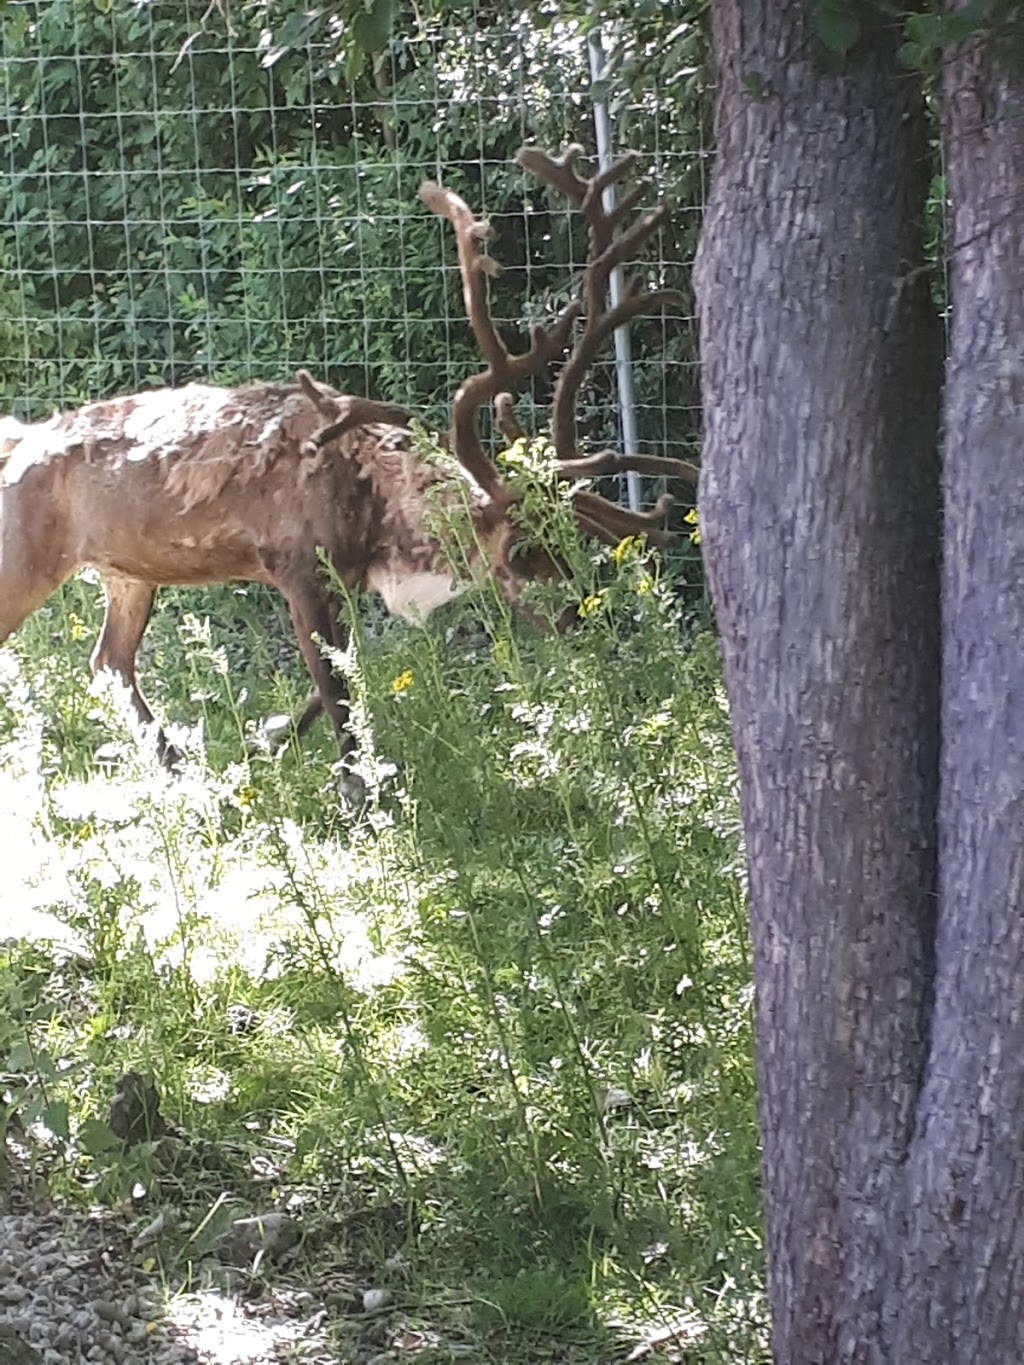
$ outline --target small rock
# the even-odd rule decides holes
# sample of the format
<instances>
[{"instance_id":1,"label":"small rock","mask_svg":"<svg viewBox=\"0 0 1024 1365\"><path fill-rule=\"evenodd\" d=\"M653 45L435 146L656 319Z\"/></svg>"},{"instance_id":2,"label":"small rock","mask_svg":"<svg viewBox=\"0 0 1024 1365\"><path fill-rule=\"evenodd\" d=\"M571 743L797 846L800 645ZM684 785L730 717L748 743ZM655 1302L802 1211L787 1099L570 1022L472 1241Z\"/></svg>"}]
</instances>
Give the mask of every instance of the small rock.
<instances>
[{"instance_id":1,"label":"small rock","mask_svg":"<svg viewBox=\"0 0 1024 1365\"><path fill-rule=\"evenodd\" d=\"M324 1295L324 1304L329 1309L347 1313L355 1310L357 1299L354 1291L347 1290L331 1289Z\"/></svg>"},{"instance_id":2,"label":"small rock","mask_svg":"<svg viewBox=\"0 0 1024 1365\"><path fill-rule=\"evenodd\" d=\"M104 1299L98 1299L93 1302L92 1307L98 1318L108 1322L117 1324L127 1332L133 1325L133 1320L131 1316L116 1304Z\"/></svg>"},{"instance_id":3,"label":"small rock","mask_svg":"<svg viewBox=\"0 0 1024 1365\"><path fill-rule=\"evenodd\" d=\"M260 733L249 741L255 751L261 748L276 748L291 736L294 721L290 715L280 714L274 714L267 717L260 728Z\"/></svg>"},{"instance_id":4,"label":"small rock","mask_svg":"<svg viewBox=\"0 0 1024 1365\"><path fill-rule=\"evenodd\" d=\"M159 1112L159 1095L152 1080L134 1072L127 1072L118 1079L107 1120L107 1127L129 1146L144 1141L150 1141L165 1135L167 1126Z\"/></svg>"},{"instance_id":5,"label":"small rock","mask_svg":"<svg viewBox=\"0 0 1024 1365\"><path fill-rule=\"evenodd\" d=\"M47 1358L41 1355L7 1324L0 1324L0 1365L38 1365Z\"/></svg>"},{"instance_id":6,"label":"small rock","mask_svg":"<svg viewBox=\"0 0 1024 1365\"><path fill-rule=\"evenodd\" d=\"M234 1220L231 1227L230 1248L240 1258L251 1261L259 1252L270 1256L279 1255L293 1245L299 1237L295 1221L279 1211L271 1211L262 1215Z\"/></svg>"},{"instance_id":7,"label":"small rock","mask_svg":"<svg viewBox=\"0 0 1024 1365\"><path fill-rule=\"evenodd\" d=\"M363 1292L362 1298L364 1311L369 1312L377 1312L386 1307L392 1302L392 1292L386 1288L369 1288Z\"/></svg>"},{"instance_id":8,"label":"small rock","mask_svg":"<svg viewBox=\"0 0 1024 1365\"><path fill-rule=\"evenodd\" d=\"M163 1232L167 1222L166 1211L161 1209L152 1221L135 1236L132 1242L133 1249L137 1250L158 1239Z\"/></svg>"}]
</instances>

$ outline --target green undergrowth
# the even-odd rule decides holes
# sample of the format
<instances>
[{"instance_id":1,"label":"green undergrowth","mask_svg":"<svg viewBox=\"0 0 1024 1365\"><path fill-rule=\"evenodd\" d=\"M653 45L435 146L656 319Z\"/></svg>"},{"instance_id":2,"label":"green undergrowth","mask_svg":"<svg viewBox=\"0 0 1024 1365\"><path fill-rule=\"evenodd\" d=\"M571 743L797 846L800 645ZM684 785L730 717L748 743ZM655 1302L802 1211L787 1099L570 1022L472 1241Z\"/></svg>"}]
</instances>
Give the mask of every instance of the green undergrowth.
<instances>
[{"instance_id":1,"label":"green undergrowth","mask_svg":"<svg viewBox=\"0 0 1024 1365\"><path fill-rule=\"evenodd\" d=\"M141 675L188 757L179 777L165 776L109 680L87 686L87 657L99 620L98 590L85 577L65 587L0 654L0 786L6 865L0 900L0 1038L7 1118L55 1194L82 1202L135 1200L142 1218L171 1201L179 1216L154 1251L173 1287L195 1272L225 1206L290 1207L308 1229L310 1266L339 1268L356 1283L390 1284L404 1322L430 1325L432 1360L622 1360L649 1335L690 1361L759 1361L764 1351L750 991L734 762L713 637L685 619L648 558L630 542L590 563L576 632L558 638L512 622L498 602L463 598L420 630L362 613L348 661L370 801L357 812L339 798L333 739L325 723L278 755L245 750L263 716L299 710L308 686L278 601L255 587L164 595L146 641ZM154 1077L167 1119L188 1135L193 1167L169 1174L155 1146L112 1148L104 1122L116 1077L130 1068Z\"/></svg>"}]
</instances>

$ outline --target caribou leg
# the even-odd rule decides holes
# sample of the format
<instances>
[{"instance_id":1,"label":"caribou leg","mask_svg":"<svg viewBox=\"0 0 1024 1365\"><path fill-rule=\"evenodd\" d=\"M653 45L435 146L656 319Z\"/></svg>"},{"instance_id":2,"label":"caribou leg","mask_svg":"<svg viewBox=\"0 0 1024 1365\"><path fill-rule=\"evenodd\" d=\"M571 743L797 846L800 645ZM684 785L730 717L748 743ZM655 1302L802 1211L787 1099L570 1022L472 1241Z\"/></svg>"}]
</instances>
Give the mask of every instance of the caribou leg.
<instances>
[{"instance_id":1,"label":"caribou leg","mask_svg":"<svg viewBox=\"0 0 1024 1365\"><path fill-rule=\"evenodd\" d=\"M109 670L120 677L129 690L134 709L144 725L152 725L156 718L139 686L136 670L137 652L150 617L156 591L152 585L131 577L108 571L101 574L106 606L100 634L90 660L93 676L104 670ZM180 764L182 755L167 739L161 726L156 731L157 752L162 764L172 770Z\"/></svg>"}]
</instances>

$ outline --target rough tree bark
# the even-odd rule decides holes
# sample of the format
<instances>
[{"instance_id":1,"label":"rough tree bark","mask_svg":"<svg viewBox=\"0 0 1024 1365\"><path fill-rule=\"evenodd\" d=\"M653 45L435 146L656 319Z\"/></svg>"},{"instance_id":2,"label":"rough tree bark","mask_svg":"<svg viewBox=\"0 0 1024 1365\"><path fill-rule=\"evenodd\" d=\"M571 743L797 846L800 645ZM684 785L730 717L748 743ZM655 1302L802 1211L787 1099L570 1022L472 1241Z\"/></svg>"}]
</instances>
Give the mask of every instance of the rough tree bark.
<instances>
[{"instance_id":1,"label":"rough tree bark","mask_svg":"<svg viewBox=\"0 0 1024 1365\"><path fill-rule=\"evenodd\" d=\"M988 36L979 36L948 56L945 83L945 152L952 213L949 232L952 322L945 402L945 520L939 908L931 1047L907 1173L907 1242L892 1304L893 1361L941 1361L946 1365L1018 1365L1024 1358L1024 71L1019 56Z\"/></svg>"},{"instance_id":2,"label":"rough tree bark","mask_svg":"<svg viewBox=\"0 0 1024 1365\"><path fill-rule=\"evenodd\" d=\"M713 11L719 70L716 171L696 274L701 319L706 435L700 497L703 544L719 624L741 776L757 996L755 1025L764 1149L765 1203L775 1357L786 1364L879 1360L891 1229L924 1066L933 946L939 676L937 416L940 379L938 327L919 266L926 176L924 119L919 87L897 63L898 31L866 24L859 42L840 64L825 57L815 39L816 0L716 0Z\"/></svg>"}]
</instances>

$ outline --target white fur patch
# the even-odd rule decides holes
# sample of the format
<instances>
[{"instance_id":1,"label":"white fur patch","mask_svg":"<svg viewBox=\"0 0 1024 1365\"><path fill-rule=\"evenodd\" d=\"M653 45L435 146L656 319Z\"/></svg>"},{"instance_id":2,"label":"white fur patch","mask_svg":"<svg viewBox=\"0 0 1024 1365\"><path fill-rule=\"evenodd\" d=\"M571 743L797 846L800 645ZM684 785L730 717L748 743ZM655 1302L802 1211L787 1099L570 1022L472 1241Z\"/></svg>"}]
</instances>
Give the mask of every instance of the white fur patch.
<instances>
[{"instance_id":1,"label":"white fur patch","mask_svg":"<svg viewBox=\"0 0 1024 1365\"><path fill-rule=\"evenodd\" d=\"M428 572L424 571L401 574L391 569L372 569L368 572L367 589L380 593L389 612L418 625L435 609L461 595L465 590L465 586L456 582L450 573Z\"/></svg>"},{"instance_id":2,"label":"white fur patch","mask_svg":"<svg viewBox=\"0 0 1024 1365\"><path fill-rule=\"evenodd\" d=\"M3 483L16 484L31 467L51 451L49 440L51 423L46 426L33 426L21 424L12 418L6 418L0 426L0 461L3 465Z\"/></svg>"}]
</instances>

